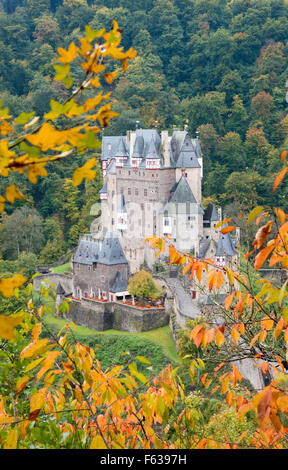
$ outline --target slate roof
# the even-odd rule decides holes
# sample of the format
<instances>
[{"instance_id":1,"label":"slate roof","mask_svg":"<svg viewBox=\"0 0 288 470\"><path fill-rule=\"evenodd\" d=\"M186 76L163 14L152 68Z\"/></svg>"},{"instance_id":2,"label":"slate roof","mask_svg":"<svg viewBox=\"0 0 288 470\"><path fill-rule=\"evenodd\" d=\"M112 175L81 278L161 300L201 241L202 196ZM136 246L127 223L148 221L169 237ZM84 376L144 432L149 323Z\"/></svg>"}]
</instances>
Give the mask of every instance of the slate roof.
<instances>
[{"instance_id":1,"label":"slate roof","mask_svg":"<svg viewBox=\"0 0 288 470\"><path fill-rule=\"evenodd\" d=\"M112 160L107 169L107 173L110 174L116 174L116 164L115 159L112 159Z\"/></svg>"},{"instance_id":2,"label":"slate roof","mask_svg":"<svg viewBox=\"0 0 288 470\"><path fill-rule=\"evenodd\" d=\"M201 147L199 138L198 137L194 139L190 139L192 140L192 143L194 147L198 158L203 158L203 155Z\"/></svg>"},{"instance_id":3,"label":"slate roof","mask_svg":"<svg viewBox=\"0 0 288 470\"><path fill-rule=\"evenodd\" d=\"M178 183L173 185L170 191L175 190L171 194L164 208L159 211L161 213L168 211L168 213L177 213L194 214L203 213L203 209L197 202L194 196L185 176L182 176Z\"/></svg>"},{"instance_id":4,"label":"slate roof","mask_svg":"<svg viewBox=\"0 0 288 470\"><path fill-rule=\"evenodd\" d=\"M100 249L101 248L99 242L97 241L80 240L76 252L74 256L74 262L88 265L92 265L93 263L98 262L99 255Z\"/></svg>"},{"instance_id":5,"label":"slate roof","mask_svg":"<svg viewBox=\"0 0 288 470\"><path fill-rule=\"evenodd\" d=\"M119 145L119 140L120 136L103 136L102 139L102 152L101 159L104 160L110 160L110 159L115 157L115 154ZM110 149L108 148L111 147Z\"/></svg>"},{"instance_id":6,"label":"slate roof","mask_svg":"<svg viewBox=\"0 0 288 470\"><path fill-rule=\"evenodd\" d=\"M128 262L123 251L119 240L116 234L108 231L103 241L94 240L92 241L83 239L79 242L74 258L74 263L78 263L82 264L91 265L97 262L101 264L109 265L120 264L128 264Z\"/></svg>"},{"instance_id":7,"label":"slate roof","mask_svg":"<svg viewBox=\"0 0 288 470\"><path fill-rule=\"evenodd\" d=\"M179 181L174 191L171 195L169 199L169 202L185 203L186 202L197 203L197 202L194 196L185 176L182 176Z\"/></svg>"},{"instance_id":8,"label":"slate roof","mask_svg":"<svg viewBox=\"0 0 288 470\"><path fill-rule=\"evenodd\" d=\"M219 218L218 213L214 204L210 203L209 204L205 210L204 211L204 215L203 219L209 221L219 221Z\"/></svg>"},{"instance_id":9,"label":"slate roof","mask_svg":"<svg viewBox=\"0 0 288 470\"><path fill-rule=\"evenodd\" d=\"M158 133L155 129L136 129L136 136L134 148L135 150L136 143L137 145L136 149L140 154L140 150L143 153L138 155L146 159L148 154L156 152L157 156L152 158L161 158L161 139ZM143 148L141 148L142 144L141 145L142 139L138 139L138 137L143 137ZM134 153L134 149L133 152Z\"/></svg>"},{"instance_id":10,"label":"slate roof","mask_svg":"<svg viewBox=\"0 0 288 470\"><path fill-rule=\"evenodd\" d=\"M208 239L204 239L200 240L199 247L199 258L201 259L205 257L208 250L212 244L214 249L218 248L216 243L213 239L209 238Z\"/></svg>"},{"instance_id":11,"label":"slate roof","mask_svg":"<svg viewBox=\"0 0 288 470\"><path fill-rule=\"evenodd\" d=\"M186 134L178 157L176 161L175 166L178 168L200 168L200 165L197 158L196 153L191 140L188 134Z\"/></svg>"},{"instance_id":12,"label":"slate roof","mask_svg":"<svg viewBox=\"0 0 288 470\"><path fill-rule=\"evenodd\" d=\"M107 232L107 233L102 243L101 252L100 250L98 262L101 264L109 265L122 264L129 264L126 258L122 248L118 237L115 233L111 232Z\"/></svg>"},{"instance_id":13,"label":"slate roof","mask_svg":"<svg viewBox=\"0 0 288 470\"><path fill-rule=\"evenodd\" d=\"M109 290L109 291L114 293L121 292L126 292L128 287L128 281L123 275L120 271L118 271L112 285L111 286Z\"/></svg>"},{"instance_id":14,"label":"slate roof","mask_svg":"<svg viewBox=\"0 0 288 470\"><path fill-rule=\"evenodd\" d=\"M128 157L129 153L124 139L126 138L121 136L119 139L117 148L116 149L115 153L115 157Z\"/></svg>"},{"instance_id":15,"label":"slate roof","mask_svg":"<svg viewBox=\"0 0 288 470\"><path fill-rule=\"evenodd\" d=\"M144 146L144 139L142 135L137 135L136 133L136 137L133 151L132 158L141 158L143 154Z\"/></svg>"},{"instance_id":16,"label":"slate roof","mask_svg":"<svg viewBox=\"0 0 288 470\"><path fill-rule=\"evenodd\" d=\"M235 249L234 244L231 238L229 233L223 234L220 231L219 237L218 244L217 242L216 256L234 256L237 254L237 250Z\"/></svg>"},{"instance_id":17,"label":"slate roof","mask_svg":"<svg viewBox=\"0 0 288 470\"><path fill-rule=\"evenodd\" d=\"M99 192L99 194L107 193L107 183L105 183Z\"/></svg>"},{"instance_id":18,"label":"slate roof","mask_svg":"<svg viewBox=\"0 0 288 470\"><path fill-rule=\"evenodd\" d=\"M154 159L161 158L161 156L159 152L159 150L157 150L156 143L154 140L153 135L152 137L147 148L147 152L145 156L146 159Z\"/></svg>"}]
</instances>

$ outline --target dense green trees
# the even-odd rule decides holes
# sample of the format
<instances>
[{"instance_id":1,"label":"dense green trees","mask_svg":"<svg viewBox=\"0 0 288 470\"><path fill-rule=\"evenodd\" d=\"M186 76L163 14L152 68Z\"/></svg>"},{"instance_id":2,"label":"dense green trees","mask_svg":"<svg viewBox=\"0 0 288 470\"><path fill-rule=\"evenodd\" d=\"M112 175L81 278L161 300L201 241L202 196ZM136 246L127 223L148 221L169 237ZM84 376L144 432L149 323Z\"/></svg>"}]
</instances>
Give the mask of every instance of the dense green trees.
<instances>
[{"instance_id":1,"label":"dense green trees","mask_svg":"<svg viewBox=\"0 0 288 470\"><path fill-rule=\"evenodd\" d=\"M227 190L223 195L223 187L228 187L228 178L243 180L245 186L247 175L256 173L261 182L257 188L257 197L264 202L273 204L274 198L267 189L279 167L279 152L287 144L286 83L288 64L288 4L282 0L253 0L249 2L221 0L206 1L202 0L143 0L137 4L131 1L99 0L3 0L0 4L0 100L16 116L22 111L35 110L40 117L49 109L50 99L65 99L65 90L60 83L52 81L57 50L76 38L79 31L87 24L94 28L110 27L112 19L116 19L123 30L123 44L126 49L132 45L138 50L138 55L125 74L120 74L113 85L103 84L105 90L112 90L115 101L114 109L121 114L119 119L111 121L106 134L123 134L130 129L135 129L136 121L143 127L151 126L158 120L158 128L183 128L185 120L189 118L189 131L193 137L198 128L204 153L204 197L223 205L230 204L232 196ZM89 226L89 212L87 200L87 185L82 184L77 195L78 209L70 220L63 201L72 196L66 194L62 202L55 195L63 185L64 178L70 179L74 168L59 163L58 170L39 182L36 188L27 186L32 205L42 217L57 220L61 233L44 240L43 250L48 242L50 248L57 239L61 246L61 251L73 246L79 233ZM98 182L89 197L93 203L98 201ZM72 75L80 77L82 71L73 65ZM286 189L283 184L279 188L280 197L285 199ZM45 252L50 261L52 252L48 247L42 254L43 263ZM83 162L81 154L76 164Z\"/></svg>"}]
</instances>

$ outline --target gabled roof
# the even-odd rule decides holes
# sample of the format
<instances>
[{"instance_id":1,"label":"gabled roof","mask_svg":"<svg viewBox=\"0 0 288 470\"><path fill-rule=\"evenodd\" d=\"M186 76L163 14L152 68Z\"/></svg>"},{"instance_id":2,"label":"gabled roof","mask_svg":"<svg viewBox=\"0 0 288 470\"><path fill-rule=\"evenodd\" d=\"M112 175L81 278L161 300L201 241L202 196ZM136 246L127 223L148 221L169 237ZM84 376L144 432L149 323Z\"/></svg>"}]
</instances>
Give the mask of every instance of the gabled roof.
<instances>
[{"instance_id":1,"label":"gabled roof","mask_svg":"<svg viewBox=\"0 0 288 470\"><path fill-rule=\"evenodd\" d=\"M115 153L115 157L128 157L129 153L126 147L125 140L124 140L125 138L121 136L119 139L117 148L116 149Z\"/></svg>"},{"instance_id":2,"label":"gabled roof","mask_svg":"<svg viewBox=\"0 0 288 470\"><path fill-rule=\"evenodd\" d=\"M110 160L110 159L115 157L115 154L119 145L119 140L120 136L103 136L102 139L102 150L101 159L104 160Z\"/></svg>"},{"instance_id":3,"label":"gabled roof","mask_svg":"<svg viewBox=\"0 0 288 470\"><path fill-rule=\"evenodd\" d=\"M101 252L100 250L98 262L101 264L109 265L120 264L129 264L122 249L118 236L113 232L107 232L105 237L102 243Z\"/></svg>"},{"instance_id":4,"label":"gabled roof","mask_svg":"<svg viewBox=\"0 0 288 470\"><path fill-rule=\"evenodd\" d=\"M210 203L209 203L207 207L204 211L204 215L203 219L209 221L219 221L219 218L218 213L214 204Z\"/></svg>"},{"instance_id":5,"label":"gabled roof","mask_svg":"<svg viewBox=\"0 0 288 470\"><path fill-rule=\"evenodd\" d=\"M147 150L147 152L145 156L146 159L160 159L161 157L161 156L158 151L156 147L156 144L154 140L153 135L150 141Z\"/></svg>"},{"instance_id":6,"label":"gabled roof","mask_svg":"<svg viewBox=\"0 0 288 470\"><path fill-rule=\"evenodd\" d=\"M232 240L229 233L223 234L220 232L219 234L219 238L216 251L216 256L222 256L220 257L229 256L234 256L237 254L237 250L235 248ZM222 228L224 227L223 225Z\"/></svg>"},{"instance_id":7,"label":"gabled roof","mask_svg":"<svg viewBox=\"0 0 288 470\"><path fill-rule=\"evenodd\" d=\"M136 135L135 143L133 151L132 158L142 158L144 149L144 139L142 135Z\"/></svg>"},{"instance_id":8,"label":"gabled roof","mask_svg":"<svg viewBox=\"0 0 288 470\"><path fill-rule=\"evenodd\" d=\"M185 138L187 134L187 131L174 131L171 138L170 145L172 159L174 164L175 164L177 160Z\"/></svg>"},{"instance_id":9,"label":"gabled roof","mask_svg":"<svg viewBox=\"0 0 288 470\"><path fill-rule=\"evenodd\" d=\"M169 202L185 203L186 202L197 203L197 202L194 196L185 176L182 176L179 181L174 191L171 195L169 199Z\"/></svg>"},{"instance_id":10,"label":"gabled roof","mask_svg":"<svg viewBox=\"0 0 288 470\"><path fill-rule=\"evenodd\" d=\"M176 167L179 168L200 168L200 165L197 158L196 153L191 140L188 134L186 134L178 158L176 162Z\"/></svg>"},{"instance_id":11,"label":"gabled roof","mask_svg":"<svg viewBox=\"0 0 288 470\"><path fill-rule=\"evenodd\" d=\"M156 151L159 156L161 155L161 139L156 129L137 129L136 131L136 135L135 146L137 141L137 137L142 137L144 142L144 143L141 156L146 159L147 154L150 153L150 146L153 145L151 142L153 139ZM161 158L156 156L151 158ZM139 144L141 142L140 138L139 140Z\"/></svg>"},{"instance_id":12,"label":"gabled roof","mask_svg":"<svg viewBox=\"0 0 288 470\"><path fill-rule=\"evenodd\" d=\"M183 213L188 215L192 214L196 214L203 213L203 209L197 202L194 196L185 176L182 176L178 183L174 184L170 190L171 194L165 206L161 209L160 209L159 213L163 213L167 210L169 214L178 214ZM171 192L173 188L174 192Z\"/></svg>"},{"instance_id":13,"label":"gabled roof","mask_svg":"<svg viewBox=\"0 0 288 470\"><path fill-rule=\"evenodd\" d=\"M207 239L201 239L199 245L199 258L201 259L205 257L207 252L210 247L212 247L215 249L217 248L217 244L216 243L213 239L209 238Z\"/></svg>"},{"instance_id":14,"label":"gabled roof","mask_svg":"<svg viewBox=\"0 0 288 470\"><path fill-rule=\"evenodd\" d=\"M100 249L100 245L98 241L96 241L80 240L75 254L73 259L74 263L86 264L87 265L92 265L93 263L98 261Z\"/></svg>"},{"instance_id":15,"label":"gabled roof","mask_svg":"<svg viewBox=\"0 0 288 470\"><path fill-rule=\"evenodd\" d=\"M118 271L112 285L111 286L109 290L109 291L113 293L122 292L126 292L128 287L128 281L123 275L120 271Z\"/></svg>"}]
</instances>

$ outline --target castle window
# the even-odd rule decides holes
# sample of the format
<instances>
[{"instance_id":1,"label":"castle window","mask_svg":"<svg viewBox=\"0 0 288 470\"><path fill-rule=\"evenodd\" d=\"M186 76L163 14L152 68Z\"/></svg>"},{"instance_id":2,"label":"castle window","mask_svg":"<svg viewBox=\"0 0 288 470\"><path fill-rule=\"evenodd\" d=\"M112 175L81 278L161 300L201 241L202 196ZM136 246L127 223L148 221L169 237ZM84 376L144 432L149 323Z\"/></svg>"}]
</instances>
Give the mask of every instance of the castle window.
<instances>
[{"instance_id":1,"label":"castle window","mask_svg":"<svg viewBox=\"0 0 288 470\"><path fill-rule=\"evenodd\" d=\"M122 187L120 190L120 194L123 194L124 193L124 189Z\"/></svg>"},{"instance_id":2,"label":"castle window","mask_svg":"<svg viewBox=\"0 0 288 470\"><path fill-rule=\"evenodd\" d=\"M141 203L141 210L144 210L144 205L145 204Z\"/></svg>"},{"instance_id":3,"label":"castle window","mask_svg":"<svg viewBox=\"0 0 288 470\"><path fill-rule=\"evenodd\" d=\"M144 196L147 196L148 192L147 189L144 189Z\"/></svg>"},{"instance_id":4,"label":"castle window","mask_svg":"<svg viewBox=\"0 0 288 470\"><path fill-rule=\"evenodd\" d=\"M196 299L196 291L193 290L191 293L192 297L192 299Z\"/></svg>"},{"instance_id":5,"label":"castle window","mask_svg":"<svg viewBox=\"0 0 288 470\"><path fill-rule=\"evenodd\" d=\"M128 188L128 195L131 195L131 188Z\"/></svg>"},{"instance_id":6,"label":"castle window","mask_svg":"<svg viewBox=\"0 0 288 470\"><path fill-rule=\"evenodd\" d=\"M138 195L139 193L138 187L136 190L135 188L135 195Z\"/></svg>"}]
</instances>

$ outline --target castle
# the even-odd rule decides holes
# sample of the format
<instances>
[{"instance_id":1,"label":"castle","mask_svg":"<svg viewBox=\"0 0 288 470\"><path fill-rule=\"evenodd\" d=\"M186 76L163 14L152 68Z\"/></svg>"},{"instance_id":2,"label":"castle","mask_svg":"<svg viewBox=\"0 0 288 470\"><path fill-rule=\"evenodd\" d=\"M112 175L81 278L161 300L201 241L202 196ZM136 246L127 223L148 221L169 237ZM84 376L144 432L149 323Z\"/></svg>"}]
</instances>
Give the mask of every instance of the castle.
<instances>
[{"instance_id":1,"label":"castle","mask_svg":"<svg viewBox=\"0 0 288 470\"><path fill-rule=\"evenodd\" d=\"M138 129L134 131L129 131L126 136L104 136L102 142L102 160L103 186L100 191L101 207L101 219L96 230L82 236L73 260L73 297L77 299L92 298L106 301L125 300L129 295L127 290L129 275L136 272L146 263L151 269L155 263L155 252L143 241L148 237L168 235L176 248L199 258L208 257L221 267L230 264L238 266L239 252L236 247L239 242L239 233L235 240L227 232L224 236L216 226L221 219L221 212L211 203L205 210L202 206L203 156L198 136L192 139L186 131L174 131L170 137L168 131L162 131L160 135L155 129ZM204 300L195 287L191 292L192 298L198 301ZM164 253L157 259L166 263L169 257Z\"/></svg>"}]
</instances>

